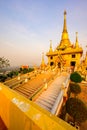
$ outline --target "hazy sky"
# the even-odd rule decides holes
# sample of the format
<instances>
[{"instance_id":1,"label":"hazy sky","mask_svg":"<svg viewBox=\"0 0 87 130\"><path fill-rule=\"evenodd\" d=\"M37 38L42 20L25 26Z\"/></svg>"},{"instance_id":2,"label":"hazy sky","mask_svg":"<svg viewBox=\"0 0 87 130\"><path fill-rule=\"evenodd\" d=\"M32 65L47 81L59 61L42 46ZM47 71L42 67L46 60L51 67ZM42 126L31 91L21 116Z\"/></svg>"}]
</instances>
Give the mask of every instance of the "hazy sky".
<instances>
[{"instance_id":1,"label":"hazy sky","mask_svg":"<svg viewBox=\"0 0 87 130\"><path fill-rule=\"evenodd\" d=\"M84 49L87 44L87 0L0 0L0 57L4 56L4 57L9 59L10 61L11 66L16 65L28 64L29 65L40 65L41 62L42 52L46 53L49 49L50 44L50 40L52 40L53 48L54 50L60 41L63 28L63 13L65 9L67 12L67 27L70 40L73 43L75 43L75 32L78 32L79 42L79 43ZM47 59L45 55L45 59L47 62Z\"/></svg>"}]
</instances>

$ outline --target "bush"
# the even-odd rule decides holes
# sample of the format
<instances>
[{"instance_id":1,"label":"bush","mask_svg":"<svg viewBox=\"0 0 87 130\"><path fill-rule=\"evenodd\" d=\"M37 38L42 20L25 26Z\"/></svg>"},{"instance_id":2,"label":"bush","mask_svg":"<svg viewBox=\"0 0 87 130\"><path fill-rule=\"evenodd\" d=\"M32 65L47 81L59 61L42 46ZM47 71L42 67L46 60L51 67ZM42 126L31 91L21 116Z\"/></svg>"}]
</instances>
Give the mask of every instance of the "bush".
<instances>
[{"instance_id":1,"label":"bush","mask_svg":"<svg viewBox=\"0 0 87 130\"><path fill-rule=\"evenodd\" d=\"M80 88L79 84L75 83L70 83L69 88L70 86L70 92L77 94L79 94L81 91L81 86Z\"/></svg>"},{"instance_id":2,"label":"bush","mask_svg":"<svg viewBox=\"0 0 87 130\"><path fill-rule=\"evenodd\" d=\"M87 121L87 107L86 106L80 99L76 98L69 98L66 103L66 110L69 115L73 117L74 121L80 123L85 121L86 119Z\"/></svg>"},{"instance_id":3,"label":"bush","mask_svg":"<svg viewBox=\"0 0 87 130\"><path fill-rule=\"evenodd\" d=\"M77 72L73 72L70 76L70 80L74 82L79 83L82 81L81 75Z\"/></svg>"},{"instance_id":4,"label":"bush","mask_svg":"<svg viewBox=\"0 0 87 130\"><path fill-rule=\"evenodd\" d=\"M19 72L24 74L29 72L34 71L34 68L24 68L22 69L21 67Z\"/></svg>"},{"instance_id":5,"label":"bush","mask_svg":"<svg viewBox=\"0 0 87 130\"><path fill-rule=\"evenodd\" d=\"M28 72L30 72L34 71L34 68L30 68L29 67Z\"/></svg>"},{"instance_id":6,"label":"bush","mask_svg":"<svg viewBox=\"0 0 87 130\"><path fill-rule=\"evenodd\" d=\"M5 81L7 78L7 76L3 74L4 75L0 75L0 82L5 82Z\"/></svg>"},{"instance_id":7,"label":"bush","mask_svg":"<svg viewBox=\"0 0 87 130\"><path fill-rule=\"evenodd\" d=\"M6 75L11 78L13 77L14 73L13 71L10 72Z\"/></svg>"}]
</instances>

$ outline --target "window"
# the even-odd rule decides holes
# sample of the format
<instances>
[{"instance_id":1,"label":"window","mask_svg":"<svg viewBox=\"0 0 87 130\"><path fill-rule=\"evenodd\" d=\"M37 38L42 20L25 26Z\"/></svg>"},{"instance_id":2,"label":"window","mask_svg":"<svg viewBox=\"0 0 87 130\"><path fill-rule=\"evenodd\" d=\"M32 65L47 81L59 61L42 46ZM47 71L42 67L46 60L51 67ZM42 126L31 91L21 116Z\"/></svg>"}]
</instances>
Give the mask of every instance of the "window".
<instances>
[{"instance_id":1,"label":"window","mask_svg":"<svg viewBox=\"0 0 87 130\"><path fill-rule=\"evenodd\" d=\"M75 58L75 54L74 55L73 53L72 58Z\"/></svg>"},{"instance_id":2,"label":"window","mask_svg":"<svg viewBox=\"0 0 87 130\"><path fill-rule=\"evenodd\" d=\"M54 64L54 62L50 62L50 66L53 66Z\"/></svg>"},{"instance_id":3,"label":"window","mask_svg":"<svg viewBox=\"0 0 87 130\"><path fill-rule=\"evenodd\" d=\"M58 62L58 68L61 68L61 64L62 63Z\"/></svg>"},{"instance_id":4,"label":"window","mask_svg":"<svg viewBox=\"0 0 87 130\"><path fill-rule=\"evenodd\" d=\"M51 59L53 59L52 55L50 58Z\"/></svg>"}]
</instances>

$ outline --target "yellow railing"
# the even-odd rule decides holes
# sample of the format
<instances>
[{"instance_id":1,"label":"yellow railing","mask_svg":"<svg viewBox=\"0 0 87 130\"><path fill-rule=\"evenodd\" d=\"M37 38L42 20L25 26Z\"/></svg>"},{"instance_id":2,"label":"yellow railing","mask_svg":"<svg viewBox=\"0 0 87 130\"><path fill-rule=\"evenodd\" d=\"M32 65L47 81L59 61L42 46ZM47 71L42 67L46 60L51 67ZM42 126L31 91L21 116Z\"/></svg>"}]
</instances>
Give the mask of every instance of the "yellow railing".
<instances>
[{"instance_id":1,"label":"yellow railing","mask_svg":"<svg viewBox=\"0 0 87 130\"><path fill-rule=\"evenodd\" d=\"M13 90L12 90L4 85L0 83L0 115L3 121L8 129L9 130L75 130L75 128L71 126L59 118L58 118L45 110L41 108L35 104L31 101L20 95Z\"/></svg>"}]
</instances>

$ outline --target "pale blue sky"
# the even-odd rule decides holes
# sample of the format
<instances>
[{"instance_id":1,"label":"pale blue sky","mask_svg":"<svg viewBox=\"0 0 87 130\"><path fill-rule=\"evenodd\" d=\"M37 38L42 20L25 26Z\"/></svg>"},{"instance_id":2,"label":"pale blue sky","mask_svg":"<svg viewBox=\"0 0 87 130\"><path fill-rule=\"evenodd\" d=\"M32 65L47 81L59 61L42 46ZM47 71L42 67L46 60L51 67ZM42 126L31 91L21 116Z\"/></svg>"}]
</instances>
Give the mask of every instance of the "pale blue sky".
<instances>
[{"instance_id":1,"label":"pale blue sky","mask_svg":"<svg viewBox=\"0 0 87 130\"><path fill-rule=\"evenodd\" d=\"M87 44L87 0L0 0L0 54L1 58L3 56L9 59L10 61L11 66L16 65L28 64L29 65L40 65L41 62L42 52L46 53L49 49L50 42L48 41L52 40L54 50L56 47L59 43L61 39L61 35L63 27L63 13L65 9L67 12L67 27L69 35L70 41L75 44L75 32L78 32L79 42L79 43L84 49ZM45 59L47 62L47 59L45 55Z\"/></svg>"}]
</instances>

